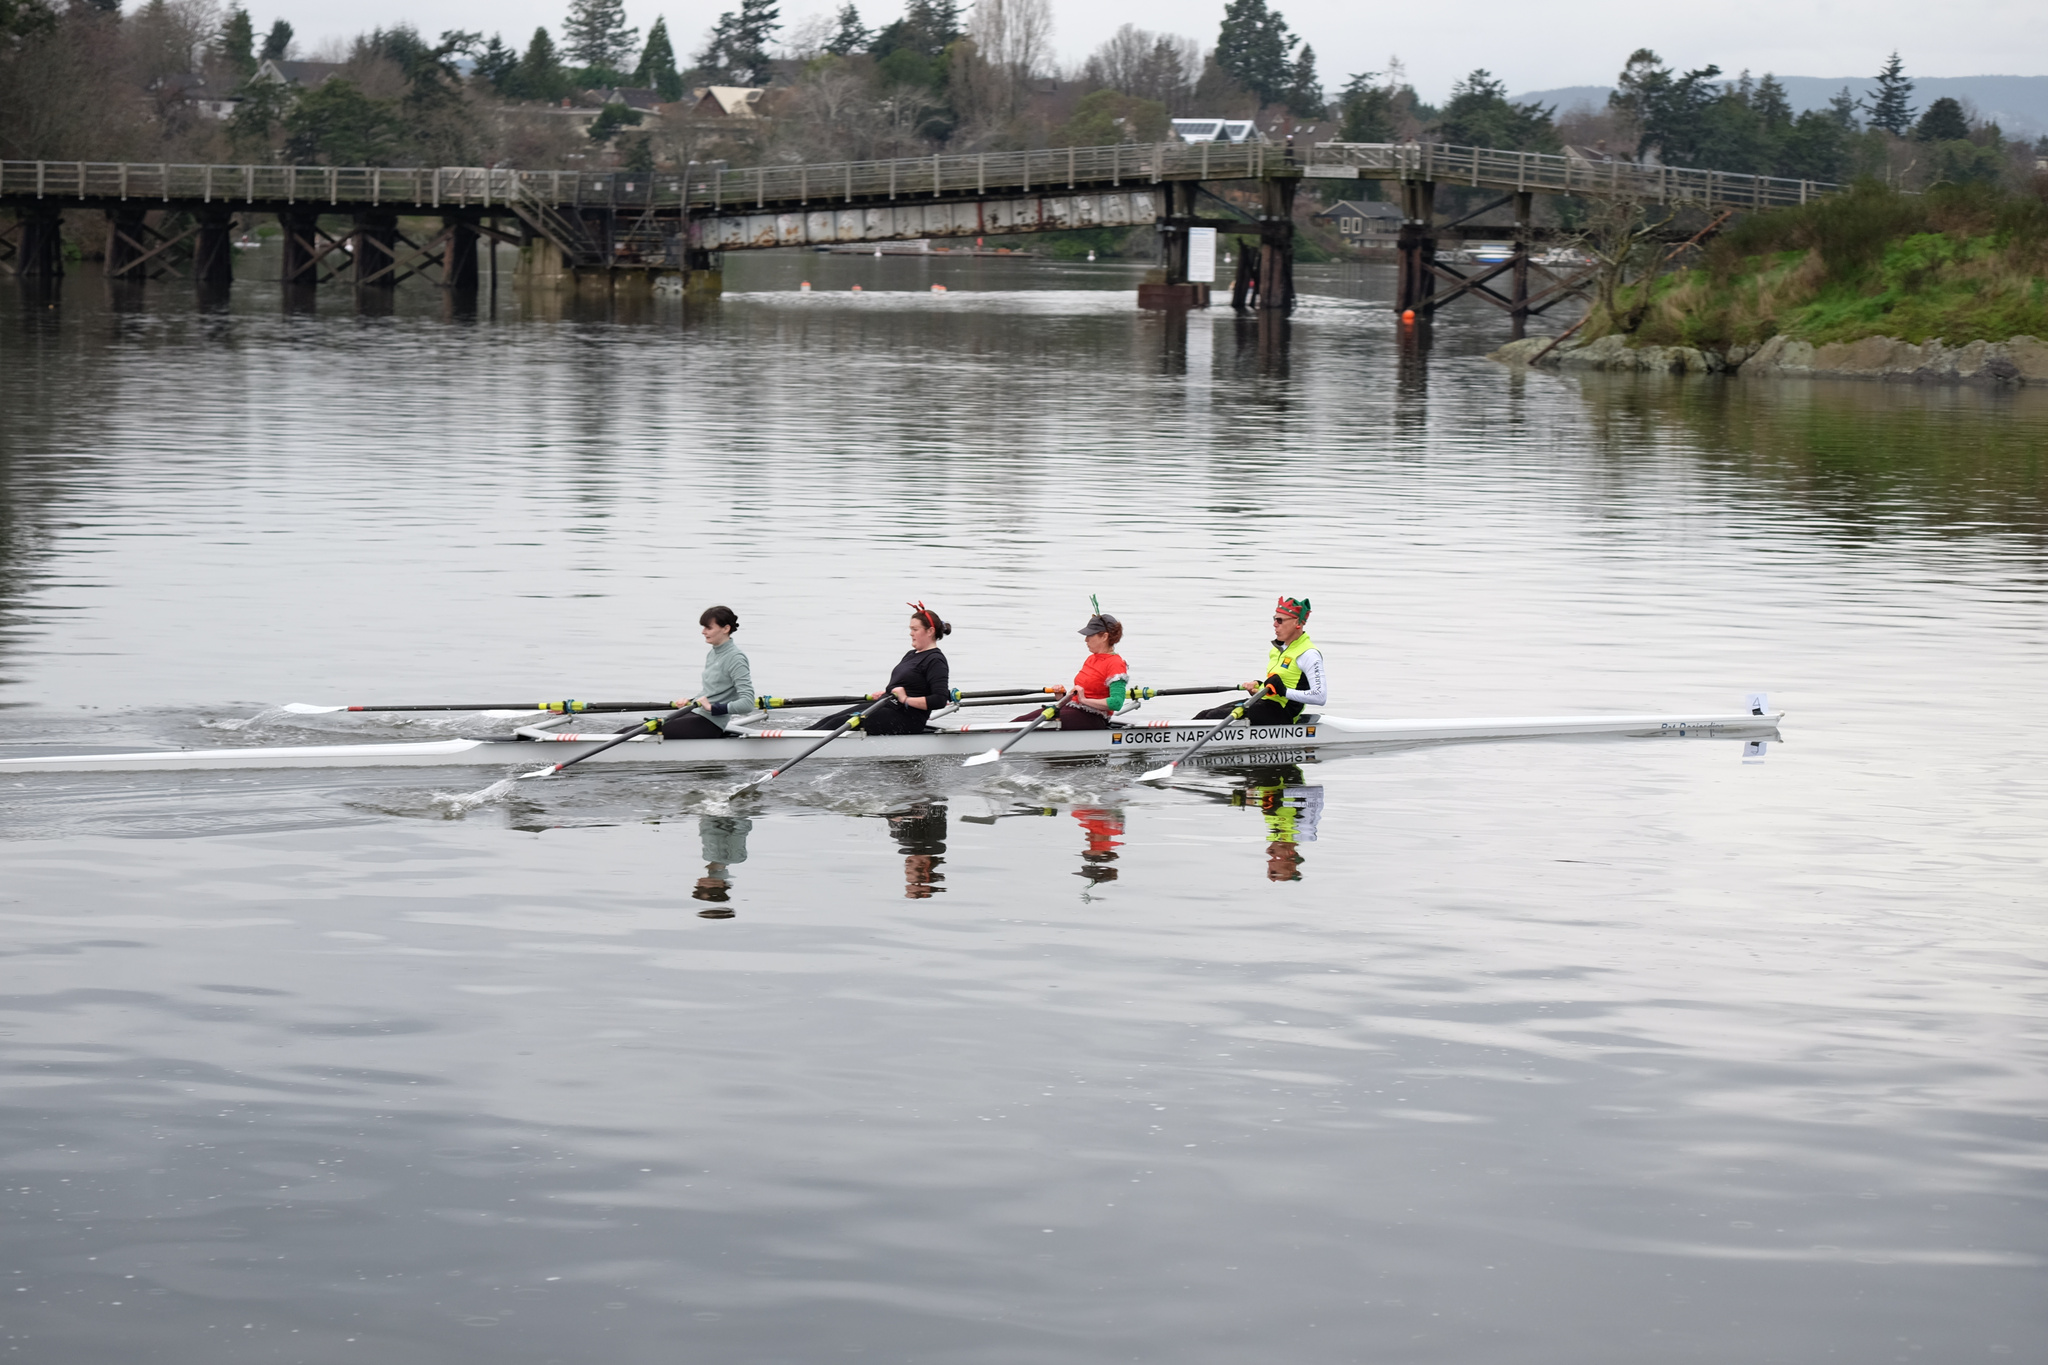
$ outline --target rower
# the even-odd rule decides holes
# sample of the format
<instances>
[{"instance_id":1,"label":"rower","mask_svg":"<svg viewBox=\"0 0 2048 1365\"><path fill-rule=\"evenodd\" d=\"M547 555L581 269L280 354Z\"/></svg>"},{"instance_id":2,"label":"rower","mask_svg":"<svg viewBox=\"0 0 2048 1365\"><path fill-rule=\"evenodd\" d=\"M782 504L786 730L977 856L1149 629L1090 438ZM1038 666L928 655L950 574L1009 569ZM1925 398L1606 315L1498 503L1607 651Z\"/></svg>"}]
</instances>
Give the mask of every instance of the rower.
<instances>
[{"instance_id":1,"label":"rower","mask_svg":"<svg viewBox=\"0 0 2048 1365\"><path fill-rule=\"evenodd\" d=\"M1109 717L1122 708L1128 685L1128 665L1114 650L1124 634L1123 625L1114 617L1100 612L1098 602L1091 598L1095 612L1079 631L1089 653L1057 708L1057 729L1068 731L1109 729ZM1014 718L1021 721L1031 720L1040 713L1033 709ZM1046 691L1059 691L1055 685Z\"/></svg>"},{"instance_id":2,"label":"rower","mask_svg":"<svg viewBox=\"0 0 2048 1365\"><path fill-rule=\"evenodd\" d=\"M1311 609L1309 600L1282 596L1277 600L1273 622L1274 634L1265 681L1239 684L1255 698L1243 705L1244 719L1251 725L1294 725L1308 707L1327 705L1327 687L1323 657L1304 630ZM1237 704L1227 704L1197 713L1197 719L1223 719L1231 716Z\"/></svg>"},{"instance_id":3,"label":"rower","mask_svg":"<svg viewBox=\"0 0 2048 1365\"><path fill-rule=\"evenodd\" d=\"M886 690L891 703L860 720L858 728L871 735L904 735L924 732L930 715L951 703L949 665L937 642L952 632L952 627L920 601L910 604L914 610L909 622L910 648L891 673ZM867 708L859 703L810 724L810 730L834 730Z\"/></svg>"},{"instance_id":4,"label":"rower","mask_svg":"<svg viewBox=\"0 0 2048 1365\"><path fill-rule=\"evenodd\" d=\"M725 605L709 607L700 614L701 633L709 648L701 677L702 695L674 700L676 708L695 708L690 713L665 720L660 728L664 740L716 739L728 736L731 716L755 711L755 696L748 658L731 639L739 624L735 613Z\"/></svg>"}]
</instances>

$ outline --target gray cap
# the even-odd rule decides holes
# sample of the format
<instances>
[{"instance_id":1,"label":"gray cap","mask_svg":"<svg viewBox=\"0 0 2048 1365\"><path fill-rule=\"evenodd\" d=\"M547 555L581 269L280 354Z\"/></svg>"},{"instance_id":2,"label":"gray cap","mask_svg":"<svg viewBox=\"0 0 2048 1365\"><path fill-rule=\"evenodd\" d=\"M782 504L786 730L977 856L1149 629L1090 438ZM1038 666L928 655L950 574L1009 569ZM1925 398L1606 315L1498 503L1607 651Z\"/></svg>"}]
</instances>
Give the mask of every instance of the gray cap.
<instances>
[{"instance_id":1,"label":"gray cap","mask_svg":"<svg viewBox=\"0 0 2048 1365\"><path fill-rule=\"evenodd\" d=\"M1079 631L1084 637L1097 633L1106 633L1113 627L1120 627L1120 622L1114 617L1107 614L1099 613L1092 616L1086 624Z\"/></svg>"}]
</instances>

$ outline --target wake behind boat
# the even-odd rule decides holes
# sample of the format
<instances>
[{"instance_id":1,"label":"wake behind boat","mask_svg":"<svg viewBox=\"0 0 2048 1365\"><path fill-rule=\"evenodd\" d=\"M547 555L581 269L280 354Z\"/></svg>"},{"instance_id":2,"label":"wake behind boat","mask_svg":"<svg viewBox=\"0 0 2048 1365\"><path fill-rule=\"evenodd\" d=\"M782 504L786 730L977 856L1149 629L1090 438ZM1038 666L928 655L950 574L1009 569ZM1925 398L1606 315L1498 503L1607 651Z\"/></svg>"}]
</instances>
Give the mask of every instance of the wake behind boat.
<instances>
[{"instance_id":1,"label":"wake behind boat","mask_svg":"<svg viewBox=\"0 0 2048 1365\"><path fill-rule=\"evenodd\" d=\"M501 736L341 744L173 749L122 753L57 753L0 758L0 773L203 771L275 768L486 767L534 762L537 757L559 764L587 754L595 764L631 763L775 765L794 758L818 743L816 731L738 726L724 739L666 743L660 734L591 733L556 729L577 719L566 715ZM1010 754L1029 758L1167 759L1214 731L1204 752L1290 762L1322 750L1396 744L1582 736L1754 739L1775 736L1784 715L1758 707L1746 712L1421 719L1360 719L1307 714L1296 724L1270 725L1114 718L1107 729L1082 731L1040 730L1021 738ZM889 735L854 732L820 752L817 762L965 759L1024 728L1023 722L936 724L921 734Z\"/></svg>"}]
</instances>

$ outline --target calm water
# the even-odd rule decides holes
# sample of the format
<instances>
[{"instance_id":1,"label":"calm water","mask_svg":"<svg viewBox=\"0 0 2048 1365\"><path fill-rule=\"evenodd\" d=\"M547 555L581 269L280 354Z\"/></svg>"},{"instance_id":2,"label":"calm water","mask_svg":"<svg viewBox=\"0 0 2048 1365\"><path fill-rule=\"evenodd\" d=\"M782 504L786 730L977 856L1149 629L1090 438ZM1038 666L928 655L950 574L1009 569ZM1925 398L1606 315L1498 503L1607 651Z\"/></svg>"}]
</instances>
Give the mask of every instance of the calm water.
<instances>
[{"instance_id":1,"label":"calm water","mask_svg":"<svg viewBox=\"0 0 2048 1365\"><path fill-rule=\"evenodd\" d=\"M1096 764L813 766L731 810L717 769L579 770L463 814L435 796L498 776L474 770L7 778L0 786L5 1061L0 1346L19 1361L318 1362L1566 1362L2042 1359L2048 1324L2048 994L2043 988L2048 394L1522 377L1483 360L1505 331L1477 310L1446 315L1425 355L1395 346L1381 272L1304 272L1311 296L1283 338L1210 314L1178 327L1134 311L1125 267L784 257L734 260L721 307L533 310L445 320L431 289L367 319L339 292L295 316L261 283L209 314L165 288L133 308L77 277L54 309L0 296L0 744L233 744L474 731L477 720L280 719L275 703L674 695L695 685L700 607L730 602L762 689L793 693L873 688L901 650L905 599L924 598L958 624L947 650L962 686L1033 684L1072 673L1090 593L1125 619L1139 682L1203 684L1256 671L1275 594L1310 595L1339 715L1461 715L1728 709L1756 689L1790 712L1782 743L1608 741L1407 747L1286 768L1210 767L1163 791Z\"/></svg>"}]
</instances>

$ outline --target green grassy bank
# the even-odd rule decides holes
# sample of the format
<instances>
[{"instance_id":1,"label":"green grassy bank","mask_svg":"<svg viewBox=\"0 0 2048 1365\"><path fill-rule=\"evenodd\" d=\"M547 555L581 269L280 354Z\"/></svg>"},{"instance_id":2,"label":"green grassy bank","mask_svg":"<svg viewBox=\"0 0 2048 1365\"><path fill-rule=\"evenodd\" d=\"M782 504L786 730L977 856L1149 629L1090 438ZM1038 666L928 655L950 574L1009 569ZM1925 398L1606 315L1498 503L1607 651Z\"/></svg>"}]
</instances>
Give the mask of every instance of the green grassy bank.
<instances>
[{"instance_id":1,"label":"green grassy bank","mask_svg":"<svg viewBox=\"0 0 2048 1365\"><path fill-rule=\"evenodd\" d=\"M1938 338L1951 345L2028 335L2048 340L2048 177L2038 177L2031 193L1981 185L1940 186L1915 196L1867 182L1842 195L1800 207L1754 215L1712 242L1697 266L1623 288L1613 309L1589 319L1587 339L1621 333L1640 346L1684 346L1716 351L1761 344L1775 335L1820 344L1883 336L1919 343Z\"/></svg>"}]
</instances>

